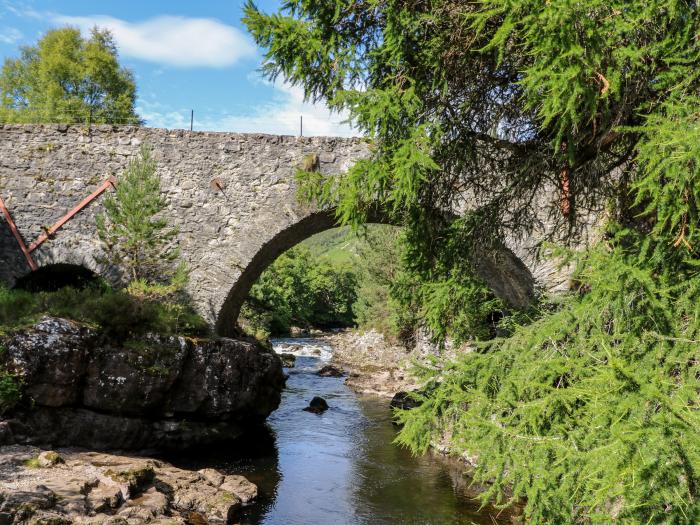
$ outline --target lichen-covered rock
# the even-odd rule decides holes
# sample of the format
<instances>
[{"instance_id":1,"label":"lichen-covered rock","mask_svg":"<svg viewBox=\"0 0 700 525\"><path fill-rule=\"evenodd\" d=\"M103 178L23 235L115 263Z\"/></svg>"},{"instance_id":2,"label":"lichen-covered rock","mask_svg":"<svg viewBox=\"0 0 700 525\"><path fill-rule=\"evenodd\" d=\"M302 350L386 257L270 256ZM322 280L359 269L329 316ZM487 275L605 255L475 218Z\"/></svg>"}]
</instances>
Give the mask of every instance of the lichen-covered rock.
<instances>
[{"instance_id":1,"label":"lichen-covered rock","mask_svg":"<svg viewBox=\"0 0 700 525\"><path fill-rule=\"evenodd\" d=\"M21 377L26 401L25 408L16 410L0 429L0 443L50 444L54 446L83 446L95 449L171 449L219 442L237 437L247 425L261 422L278 406L285 379L280 361L273 352L252 342L227 339L197 341L183 338L150 336L118 346L106 341L92 330L63 319L45 318L32 328L11 334L2 343L7 350L0 357L0 364Z\"/></svg>"},{"instance_id":2,"label":"lichen-covered rock","mask_svg":"<svg viewBox=\"0 0 700 525\"><path fill-rule=\"evenodd\" d=\"M220 489L237 495L245 506L257 498L258 492L257 486L249 481L248 479L240 475L227 475L225 478L223 483L219 486Z\"/></svg>"},{"instance_id":3,"label":"lichen-covered rock","mask_svg":"<svg viewBox=\"0 0 700 525\"><path fill-rule=\"evenodd\" d=\"M60 455L54 451L44 451L40 453L37 459L39 466L43 468L49 468L64 462Z\"/></svg>"},{"instance_id":4,"label":"lichen-covered rock","mask_svg":"<svg viewBox=\"0 0 700 525\"><path fill-rule=\"evenodd\" d=\"M146 458L62 449L59 454L66 460L50 469L34 468L27 465L27 459L36 457L42 453L39 449L25 446L0 447L0 524L15 525L130 525L143 524L180 525L198 523L213 525L223 525L233 522L243 502L249 502L258 488L242 476L225 475L213 469L205 469L204 473L182 470L161 461Z\"/></svg>"}]
</instances>

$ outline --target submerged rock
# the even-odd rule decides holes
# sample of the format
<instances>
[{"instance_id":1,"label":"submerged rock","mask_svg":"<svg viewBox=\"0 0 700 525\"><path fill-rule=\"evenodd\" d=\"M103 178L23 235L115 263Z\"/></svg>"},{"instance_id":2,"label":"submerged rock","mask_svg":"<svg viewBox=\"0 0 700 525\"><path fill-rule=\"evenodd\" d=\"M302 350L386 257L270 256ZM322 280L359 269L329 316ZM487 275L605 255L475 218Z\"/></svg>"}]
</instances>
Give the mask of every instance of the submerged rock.
<instances>
[{"instance_id":1,"label":"submerged rock","mask_svg":"<svg viewBox=\"0 0 700 525\"><path fill-rule=\"evenodd\" d=\"M288 368L293 368L295 365L296 361L296 357L294 354L288 353L279 353L278 356L282 362L282 366Z\"/></svg>"},{"instance_id":2,"label":"submerged rock","mask_svg":"<svg viewBox=\"0 0 700 525\"><path fill-rule=\"evenodd\" d=\"M339 368L333 365L329 364L324 366L319 370L318 369L317 375L324 377L342 377L346 374Z\"/></svg>"},{"instance_id":3,"label":"submerged rock","mask_svg":"<svg viewBox=\"0 0 700 525\"><path fill-rule=\"evenodd\" d=\"M225 441L237 437L246 426L262 422L279 404L285 379L280 361L274 353L252 342L229 339L195 340L178 337L149 336L120 345L109 342L92 330L63 319L45 318L32 328L14 333L0 341L7 350L0 355L0 365L21 378L25 404L7 416L0 429L0 443L51 444L55 446L82 446L94 449L174 449Z\"/></svg>"},{"instance_id":4,"label":"submerged rock","mask_svg":"<svg viewBox=\"0 0 700 525\"><path fill-rule=\"evenodd\" d=\"M169 524L193 523L193 516L199 516L203 524L216 525L229 523L235 519L243 502L250 502L257 494L257 487L242 476L227 476L212 469L196 472L179 469L162 461L139 457L70 450L59 451L66 462L48 469L32 467L32 460L44 454L37 448L24 446L0 447L0 523L17 524L100 524L121 525L146 523Z\"/></svg>"},{"instance_id":5,"label":"submerged rock","mask_svg":"<svg viewBox=\"0 0 700 525\"><path fill-rule=\"evenodd\" d=\"M318 414L325 412L329 407L326 401L322 398L316 395L310 402L308 407L306 407L302 410Z\"/></svg>"}]
</instances>

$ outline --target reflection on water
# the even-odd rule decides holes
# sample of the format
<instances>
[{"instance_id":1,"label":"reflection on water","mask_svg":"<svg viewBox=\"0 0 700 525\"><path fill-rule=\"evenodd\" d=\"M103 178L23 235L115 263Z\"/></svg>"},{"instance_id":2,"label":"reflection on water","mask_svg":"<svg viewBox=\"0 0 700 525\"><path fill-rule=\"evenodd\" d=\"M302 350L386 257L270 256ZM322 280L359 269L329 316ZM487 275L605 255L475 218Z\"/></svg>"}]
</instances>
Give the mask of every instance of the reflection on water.
<instances>
[{"instance_id":1,"label":"reflection on water","mask_svg":"<svg viewBox=\"0 0 700 525\"><path fill-rule=\"evenodd\" d=\"M324 362L320 356L298 356L296 367L288 370L289 377L280 408L269 418L267 432L253 436L233 449L217 452L218 457L206 464L225 471L243 474L259 486L260 496L257 503L246 509L240 521L244 525L342 525L346 524L405 525L498 524L495 512L479 511L477 502L453 487L454 465L433 457L414 458L406 451L392 444L397 429L392 425L387 401L356 395L345 386L342 378L319 377L314 373ZM325 398L331 407L322 415L302 411L315 394ZM295 354L305 354L297 348Z\"/></svg>"}]
</instances>

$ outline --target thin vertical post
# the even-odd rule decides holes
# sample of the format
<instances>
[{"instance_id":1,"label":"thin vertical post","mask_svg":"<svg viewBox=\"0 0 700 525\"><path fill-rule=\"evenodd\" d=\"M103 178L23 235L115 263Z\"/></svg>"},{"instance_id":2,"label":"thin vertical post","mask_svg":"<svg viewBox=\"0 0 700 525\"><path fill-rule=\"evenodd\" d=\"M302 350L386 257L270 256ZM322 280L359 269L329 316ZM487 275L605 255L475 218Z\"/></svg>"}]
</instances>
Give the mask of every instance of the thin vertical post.
<instances>
[{"instance_id":1,"label":"thin vertical post","mask_svg":"<svg viewBox=\"0 0 700 525\"><path fill-rule=\"evenodd\" d=\"M303 115L300 115L300 136L303 136Z\"/></svg>"},{"instance_id":2,"label":"thin vertical post","mask_svg":"<svg viewBox=\"0 0 700 525\"><path fill-rule=\"evenodd\" d=\"M14 222L10 213L1 197L0 198L0 210L4 215L7 223L21 250L24 255L29 266L32 271L37 271L37 266L33 259L22 238Z\"/></svg>"},{"instance_id":3,"label":"thin vertical post","mask_svg":"<svg viewBox=\"0 0 700 525\"><path fill-rule=\"evenodd\" d=\"M193 131L193 114L194 112L192 108L191 112L190 127L190 131Z\"/></svg>"}]
</instances>

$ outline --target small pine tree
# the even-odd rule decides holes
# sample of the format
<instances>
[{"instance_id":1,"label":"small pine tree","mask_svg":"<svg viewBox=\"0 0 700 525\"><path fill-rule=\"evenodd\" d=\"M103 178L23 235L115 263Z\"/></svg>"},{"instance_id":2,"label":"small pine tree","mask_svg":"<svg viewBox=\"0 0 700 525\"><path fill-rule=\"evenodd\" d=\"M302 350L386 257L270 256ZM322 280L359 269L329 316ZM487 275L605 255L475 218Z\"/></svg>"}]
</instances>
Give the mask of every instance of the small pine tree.
<instances>
[{"instance_id":1,"label":"small pine tree","mask_svg":"<svg viewBox=\"0 0 700 525\"><path fill-rule=\"evenodd\" d=\"M181 279L183 268L173 264L179 252L172 242L177 233L176 229L170 228L166 220L158 215L168 206L161 192L160 178L157 173L157 165L149 146L144 145L136 158L132 160L116 186L116 192L108 196L104 201L105 213L97 217L98 234L106 249L108 262L124 270L126 280L132 284L138 281L155 283Z\"/></svg>"}]
</instances>

